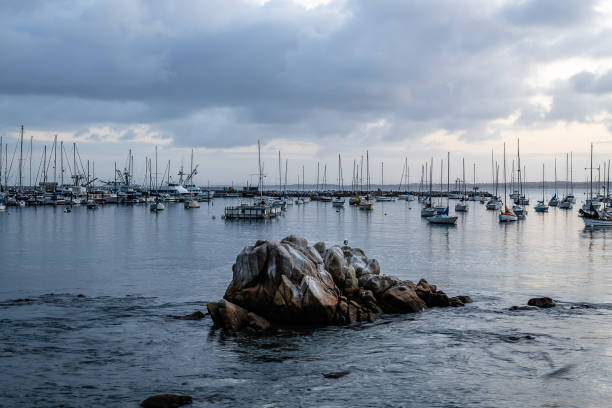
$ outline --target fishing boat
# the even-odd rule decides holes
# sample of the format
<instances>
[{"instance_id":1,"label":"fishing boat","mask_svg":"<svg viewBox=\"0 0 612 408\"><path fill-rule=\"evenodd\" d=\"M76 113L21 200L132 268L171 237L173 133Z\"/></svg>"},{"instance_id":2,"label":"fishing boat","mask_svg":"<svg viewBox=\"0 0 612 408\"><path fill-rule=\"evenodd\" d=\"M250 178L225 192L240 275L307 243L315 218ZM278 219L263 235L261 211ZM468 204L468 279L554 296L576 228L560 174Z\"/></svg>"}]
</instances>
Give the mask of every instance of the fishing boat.
<instances>
[{"instance_id":1,"label":"fishing boat","mask_svg":"<svg viewBox=\"0 0 612 408\"><path fill-rule=\"evenodd\" d=\"M273 218L281 214L282 211L280 206L273 206L263 198L263 169L261 161L261 149L260 142L258 139L258 167L259 181L258 186L259 196L253 204L246 203L242 203L236 206L229 206L224 208L224 217L229 220L254 219L252 220ZM299 198L303 203L304 198Z\"/></svg>"},{"instance_id":2,"label":"fishing boat","mask_svg":"<svg viewBox=\"0 0 612 408\"><path fill-rule=\"evenodd\" d=\"M507 191L506 169L505 142L504 145L503 152L504 158L503 162L504 182L504 210L501 211L499 215L499 222L513 222L518 220L517 214L515 214L508 208L507 203L508 202Z\"/></svg>"},{"instance_id":3,"label":"fishing boat","mask_svg":"<svg viewBox=\"0 0 612 408\"><path fill-rule=\"evenodd\" d=\"M449 215L449 201L447 198L447 205L444 211L426 218L427 221L432 224L455 225L458 218L457 216L453 216ZM450 153L448 153L447 166L447 192L450 192Z\"/></svg>"}]
</instances>

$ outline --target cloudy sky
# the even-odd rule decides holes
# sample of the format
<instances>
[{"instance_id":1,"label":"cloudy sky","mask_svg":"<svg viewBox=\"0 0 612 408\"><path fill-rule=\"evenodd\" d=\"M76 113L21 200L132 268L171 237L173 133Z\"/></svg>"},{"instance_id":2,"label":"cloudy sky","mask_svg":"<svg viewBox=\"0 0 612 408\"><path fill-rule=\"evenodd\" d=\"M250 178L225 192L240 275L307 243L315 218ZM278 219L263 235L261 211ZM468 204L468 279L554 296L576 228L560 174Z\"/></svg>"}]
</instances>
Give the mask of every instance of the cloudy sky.
<instances>
[{"instance_id":1,"label":"cloudy sky","mask_svg":"<svg viewBox=\"0 0 612 408\"><path fill-rule=\"evenodd\" d=\"M350 183L353 160L370 151L372 179L380 181L380 162L385 161L385 183L399 182L404 156L409 160L412 181L419 179L421 164L433 156L438 162L451 151L451 172L458 175L461 157L466 159L469 180L472 176L472 163L477 163L478 180L491 179L490 149L500 161L504 140L514 159L518 137L529 180L540 179L542 162L547 164L547 178L552 178L552 162L558 157L560 178L565 174L565 152L574 151L576 179L584 179L588 145L594 141L598 162L612 155L612 8L609 3L587 0L464 1L348 0L196 0L192 1L116 0L34 0L0 2L0 132L12 156L20 124L24 124L26 140L34 136L33 168L38 168L41 148L56 135L66 143L77 142L82 158L96 163L96 175L111 177L114 160L123 167L130 147L134 153L137 179L144 173L144 161L158 144L160 165L172 159L173 172L188 162L191 148L200 167L197 183L245 183L257 169L256 142L262 140L265 170L270 181L278 179L277 151L289 160L289 182L295 182L304 165L307 182L316 182L316 162L328 165L328 180L336 179L338 152L342 155L346 183Z\"/></svg>"}]
</instances>

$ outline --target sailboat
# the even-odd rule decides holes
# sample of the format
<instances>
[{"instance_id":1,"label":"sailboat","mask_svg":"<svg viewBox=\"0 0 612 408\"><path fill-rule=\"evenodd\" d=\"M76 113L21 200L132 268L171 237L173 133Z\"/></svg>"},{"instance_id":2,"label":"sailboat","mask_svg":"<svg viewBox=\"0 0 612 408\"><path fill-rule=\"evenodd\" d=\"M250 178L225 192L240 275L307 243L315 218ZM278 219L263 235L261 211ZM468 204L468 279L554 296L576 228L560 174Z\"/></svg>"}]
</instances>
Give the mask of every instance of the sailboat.
<instances>
[{"instance_id":1,"label":"sailboat","mask_svg":"<svg viewBox=\"0 0 612 408\"><path fill-rule=\"evenodd\" d=\"M555 158L555 162L554 173L555 177L554 181L555 193L553 197L549 201L548 205L554 207L558 206L559 202L558 196L557 185L557 177L556 160L556 156Z\"/></svg>"},{"instance_id":2,"label":"sailboat","mask_svg":"<svg viewBox=\"0 0 612 408\"><path fill-rule=\"evenodd\" d=\"M495 186L495 195L489 199L486 205L486 209L489 210L494 210L498 211L502 208L502 203L498 196L499 172L499 166L496 164L495 168L496 172L494 180Z\"/></svg>"},{"instance_id":3,"label":"sailboat","mask_svg":"<svg viewBox=\"0 0 612 408\"><path fill-rule=\"evenodd\" d=\"M465 179L465 158L463 158L463 174L462 178L463 184L463 189L461 195L460 201L455 205L455 212L466 212L468 211L467 202L466 204L467 195Z\"/></svg>"},{"instance_id":4,"label":"sailboat","mask_svg":"<svg viewBox=\"0 0 612 408\"><path fill-rule=\"evenodd\" d=\"M387 201L396 201L395 197L391 196L388 196L384 195L384 162L381 162L381 195L380 195L376 197L376 201L382 202Z\"/></svg>"},{"instance_id":5,"label":"sailboat","mask_svg":"<svg viewBox=\"0 0 612 408\"><path fill-rule=\"evenodd\" d=\"M449 215L449 203L450 201L447 196L447 205L444 211L426 218L429 223L434 224L455 225L458 217ZM450 153L449 151L447 162L447 194L450 193Z\"/></svg>"},{"instance_id":6,"label":"sailboat","mask_svg":"<svg viewBox=\"0 0 612 408\"><path fill-rule=\"evenodd\" d=\"M566 153L566 174L565 193L564 198L560 201L558 206L562 209L570 209L573 207L573 203L571 198L570 197L568 182L569 176L569 154Z\"/></svg>"},{"instance_id":7,"label":"sailboat","mask_svg":"<svg viewBox=\"0 0 612 408\"><path fill-rule=\"evenodd\" d=\"M432 182L433 174L432 170L433 166L433 157L431 160L431 166L429 166L429 193L427 197L423 201L424 206L421 211L421 217L429 217L434 215L437 213L433 207L432 196L432 188L433 190ZM425 183L427 183L427 162L425 168Z\"/></svg>"},{"instance_id":8,"label":"sailboat","mask_svg":"<svg viewBox=\"0 0 612 408\"><path fill-rule=\"evenodd\" d=\"M542 167L543 169L542 189L542 200L539 200L537 205L534 208L536 212L548 212L549 207L545 204L544 195L544 174L545 176L544 169L544 163Z\"/></svg>"},{"instance_id":9,"label":"sailboat","mask_svg":"<svg viewBox=\"0 0 612 408\"><path fill-rule=\"evenodd\" d=\"M344 198L339 195L334 198L332 202L332 206L336 208L344 208L345 204L345 202ZM341 160L340 153L338 156L338 185L340 188L342 192L343 190L342 175Z\"/></svg>"},{"instance_id":10,"label":"sailboat","mask_svg":"<svg viewBox=\"0 0 612 408\"><path fill-rule=\"evenodd\" d=\"M504 210L500 212L499 217L499 222L510 222L517 221L518 217L510 210L508 209L507 202L508 197L507 196L506 168L505 144L504 142L504 163L503 167L504 177Z\"/></svg>"},{"instance_id":11,"label":"sailboat","mask_svg":"<svg viewBox=\"0 0 612 408\"><path fill-rule=\"evenodd\" d=\"M515 194L514 203L515 203L512 208L512 212L516 215L518 219L524 219L529 211L523 206L526 199L523 193L523 183L524 179L521 174L520 146L520 140L517 139L517 161L518 165L517 172L517 181L519 185L519 190L512 194Z\"/></svg>"},{"instance_id":12,"label":"sailboat","mask_svg":"<svg viewBox=\"0 0 612 408\"><path fill-rule=\"evenodd\" d=\"M369 153L370 152L366 151L366 166L367 170L366 174L367 182L367 192L366 196L362 199L360 199L359 208L360 210L371 211L374 209L374 203L371 201L369 193L370 191L370 184L369 161Z\"/></svg>"},{"instance_id":13,"label":"sailboat","mask_svg":"<svg viewBox=\"0 0 612 408\"><path fill-rule=\"evenodd\" d=\"M353 196L349 198L349 205L359 205L361 200L358 193L359 188L359 168L354 159L353 174ZM362 155L361 161L361 165L363 165L363 157Z\"/></svg>"},{"instance_id":14,"label":"sailboat","mask_svg":"<svg viewBox=\"0 0 612 408\"><path fill-rule=\"evenodd\" d=\"M590 200L586 201L591 203L590 207L587 211L583 208L579 210L579 214L582 218L584 222L586 227L607 226L612 226L612 216L604 210L600 210L593 205L594 202L593 197L593 167L592 163L593 159L593 145L591 142L591 154L590 177Z\"/></svg>"}]
</instances>

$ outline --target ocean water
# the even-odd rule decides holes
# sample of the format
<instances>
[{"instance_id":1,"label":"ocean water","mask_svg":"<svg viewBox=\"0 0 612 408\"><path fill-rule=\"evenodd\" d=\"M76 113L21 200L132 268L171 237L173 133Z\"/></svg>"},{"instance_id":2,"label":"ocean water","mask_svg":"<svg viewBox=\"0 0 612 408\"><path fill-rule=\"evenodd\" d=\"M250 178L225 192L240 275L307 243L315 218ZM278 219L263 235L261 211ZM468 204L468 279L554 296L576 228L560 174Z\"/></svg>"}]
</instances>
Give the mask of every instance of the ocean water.
<instances>
[{"instance_id":1,"label":"ocean water","mask_svg":"<svg viewBox=\"0 0 612 408\"><path fill-rule=\"evenodd\" d=\"M338 211L329 204L313 202L289 208L283 217L265 222L232 222L221 219L224 206L237 202L231 199L217 199L194 210L185 210L181 204L170 204L165 212L151 213L146 206L106 206L94 211L78 206L68 215L60 208L23 208L0 215L0 407L102 406L135 407L146 397L161 393L182 393L194 396L193 406L318 407L416 406L437 407L608 407L612 390L612 229L586 230L576 211L551 208L548 214L536 214L531 207L527 220L499 225L496 213L472 202L468 213L459 215L457 227L433 226L420 217L420 206L415 202L376 203L372 214L351 207ZM219 300L232 277L231 267L239 250L259 239L280 239L295 232L312 242L342 243L345 239L380 261L382 273L416 281L423 277L451 295L470 295L475 302L462 308L432 309L419 314L384 317L373 324L333 327L276 337L228 336L213 330L211 320L185 321L171 317L206 309L206 302ZM558 301L558 307L544 310L509 311L511 305L523 305L534 296L549 296ZM351 374L339 379L325 379L323 373L348 370Z\"/></svg>"}]
</instances>

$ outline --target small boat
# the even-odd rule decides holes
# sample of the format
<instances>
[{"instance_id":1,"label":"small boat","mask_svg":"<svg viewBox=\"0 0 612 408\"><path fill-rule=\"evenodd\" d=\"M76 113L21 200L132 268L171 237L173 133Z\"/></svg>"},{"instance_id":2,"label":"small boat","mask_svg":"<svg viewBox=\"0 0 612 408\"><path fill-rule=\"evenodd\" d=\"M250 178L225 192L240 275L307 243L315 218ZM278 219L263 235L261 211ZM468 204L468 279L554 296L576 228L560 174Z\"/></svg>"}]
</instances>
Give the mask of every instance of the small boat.
<instances>
[{"instance_id":1,"label":"small boat","mask_svg":"<svg viewBox=\"0 0 612 408\"><path fill-rule=\"evenodd\" d=\"M433 207L429 206L425 206L427 207L422 208L421 213L421 217L430 217L434 215L436 215L436 211Z\"/></svg>"},{"instance_id":2,"label":"small boat","mask_svg":"<svg viewBox=\"0 0 612 408\"><path fill-rule=\"evenodd\" d=\"M155 212L163 211L165 208L165 206L161 201L157 200L152 204L150 206L150 211Z\"/></svg>"},{"instance_id":3,"label":"small boat","mask_svg":"<svg viewBox=\"0 0 612 408\"><path fill-rule=\"evenodd\" d=\"M546 205L544 201L540 200L534 208L535 211L538 212L548 212L549 207Z\"/></svg>"},{"instance_id":4,"label":"small boat","mask_svg":"<svg viewBox=\"0 0 612 408\"><path fill-rule=\"evenodd\" d=\"M196 200L188 200L190 201L185 201L184 206L185 209L189 209L200 208L200 205L198 201Z\"/></svg>"},{"instance_id":5,"label":"small boat","mask_svg":"<svg viewBox=\"0 0 612 408\"><path fill-rule=\"evenodd\" d=\"M374 204L367 196L366 198L361 200L359 206L359 208L360 210L371 211L374 209Z\"/></svg>"},{"instance_id":6,"label":"small boat","mask_svg":"<svg viewBox=\"0 0 612 408\"><path fill-rule=\"evenodd\" d=\"M466 202L464 198L462 198L455 206L455 211L458 212L467 212L468 210L468 208Z\"/></svg>"},{"instance_id":7,"label":"small boat","mask_svg":"<svg viewBox=\"0 0 612 408\"><path fill-rule=\"evenodd\" d=\"M517 221L518 219L517 215L515 214L510 210L506 207L505 207L504 211L502 211L499 215L499 221L502 222L510 222Z\"/></svg>"},{"instance_id":8,"label":"small boat","mask_svg":"<svg viewBox=\"0 0 612 408\"><path fill-rule=\"evenodd\" d=\"M579 214L582 218L584 222L586 227L605 226L612 226L612 216L605 211L598 210L593 207L591 207L587 212L582 209L579 210Z\"/></svg>"},{"instance_id":9,"label":"small boat","mask_svg":"<svg viewBox=\"0 0 612 408\"><path fill-rule=\"evenodd\" d=\"M502 205L502 204L501 200L497 197L492 197L486 204L486 209L489 210L500 210Z\"/></svg>"},{"instance_id":10,"label":"small boat","mask_svg":"<svg viewBox=\"0 0 612 408\"><path fill-rule=\"evenodd\" d=\"M361 201L361 198L359 196L355 196L350 198L349 199L349 205L359 205Z\"/></svg>"},{"instance_id":11,"label":"small boat","mask_svg":"<svg viewBox=\"0 0 612 408\"><path fill-rule=\"evenodd\" d=\"M560 203L559 201L558 207L561 209L572 209L573 205L572 201L566 196Z\"/></svg>"},{"instance_id":12,"label":"small boat","mask_svg":"<svg viewBox=\"0 0 612 408\"><path fill-rule=\"evenodd\" d=\"M466 212L468 211L468 207L466 202L467 196L466 197L467 193L465 182L465 160L464 158L462 162L463 164L463 194L461 194L460 200L455 206L455 212Z\"/></svg>"},{"instance_id":13,"label":"small boat","mask_svg":"<svg viewBox=\"0 0 612 408\"><path fill-rule=\"evenodd\" d=\"M386 196L382 195L376 197L376 201L381 202L385 202L396 201L396 198L391 196Z\"/></svg>"},{"instance_id":14,"label":"small boat","mask_svg":"<svg viewBox=\"0 0 612 408\"><path fill-rule=\"evenodd\" d=\"M444 211L440 213L427 217L426 219L429 223L434 224L439 224L452 225L456 224L456 222L458 218L457 216L450 216L449 213L449 209L447 206Z\"/></svg>"},{"instance_id":15,"label":"small boat","mask_svg":"<svg viewBox=\"0 0 612 408\"><path fill-rule=\"evenodd\" d=\"M557 197L557 194L556 194L549 200L548 205L554 207L555 207L559 205L559 201Z\"/></svg>"},{"instance_id":16,"label":"small boat","mask_svg":"<svg viewBox=\"0 0 612 408\"><path fill-rule=\"evenodd\" d=\"M339 197L335 197L332 202L332 206L336 208L344 208L345 204L345 202L344 198Z\"/></svg>"},{"instance_id":17,"label":"small boat","mask_svg":"<svg viewBox=\"0 0 612 408\"><path fill-rule=\"evenodd\" d=\"M98 207L98 205L96 201L94 200L88 200L87 203L87 209L97 209Z\"/></svg>"},{"instance_id":18,"label":"small boat","mask_svg":"<svg viewBox=\"0 0 612 408\"><path fill-rule=\"evenodd\" d=\"M548 212L549 207L545 204L544 195L544 184L545 176L544 169L544 165L543 163L542 170L543 168L542 177L543 175L542 182L542 200L539 200L537 204L534 208L536 212L545 213L543 212Z\"/></svg>"},{"instance_id":19,"label":"small boat","mask_svg":"<svg viewBox=\"0 0 612 408\"><path fill-rule=\"evenodd\" d=\"M512 208L512 212L515 214L518 219L524 219L528 213L528 210L525 208L519 205L514 205Z\"/></svg>"},{"instance_id":20,"label":"small boat","mask_svg":"<svg viewBox=\"0 0 612 408\"><path fill-rule=\"evenodd\" d=\"M70 207L66 207L64 210L64 213L71 213L71 211L72 211Z\"/></svg>"}]
</instances>

